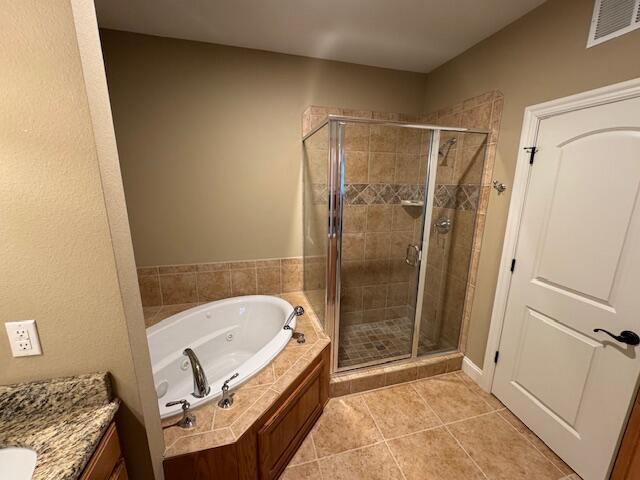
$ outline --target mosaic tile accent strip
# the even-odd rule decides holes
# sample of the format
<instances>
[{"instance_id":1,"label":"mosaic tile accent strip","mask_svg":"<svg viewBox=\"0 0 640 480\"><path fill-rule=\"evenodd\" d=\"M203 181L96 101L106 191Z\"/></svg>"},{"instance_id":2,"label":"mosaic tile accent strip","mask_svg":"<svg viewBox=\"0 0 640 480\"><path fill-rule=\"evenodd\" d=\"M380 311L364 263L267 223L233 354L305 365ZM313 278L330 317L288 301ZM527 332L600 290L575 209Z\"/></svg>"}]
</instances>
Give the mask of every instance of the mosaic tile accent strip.
<instances>
[{"instance_id":1,"label":"mosaic tile accent strip","mask_svg":"<svg viewBox=\"0 0 640 480\"><path fill-rule=\"evenodd\" d=\"M477 210L480 193L480 185L437 185L434 198L434 206L437 207L461 210Z\"/></svg>"},{"instance_id":2,"label":"mosaic tile accent strip","mask_svg":"<svg viewBox=\"0 0 640 480\"><path fill-rule=\"evenodd\" d=\"M425 196L425 187L421 185L380 183L373 183L369 184L345 184L345 204L350 205L400 204L402 200L411 200L413 201L424 200ZM328 200L328 188L326 184L313 184L312 188L313 200L314 204L325 204Z\"/></svg>"},{"instance_id":3,"label":"mosaic tile accent strip","mask_svg":"<svg viewBox=\"0 0 640 480\"><path fill-rule=\"evenodd\" d=\"M393 184L346 184L345 189L345 204L354 205L400 204L402 200L425 201L425 187L421 185ZM447 208L461 210L477 210L480 194L480 185L472 184L458 185L436 184L434 203L435 207ZM327 204L329 195L327 184L313 184L312 188L313 204Z\"/></svg>"}]
</instances>

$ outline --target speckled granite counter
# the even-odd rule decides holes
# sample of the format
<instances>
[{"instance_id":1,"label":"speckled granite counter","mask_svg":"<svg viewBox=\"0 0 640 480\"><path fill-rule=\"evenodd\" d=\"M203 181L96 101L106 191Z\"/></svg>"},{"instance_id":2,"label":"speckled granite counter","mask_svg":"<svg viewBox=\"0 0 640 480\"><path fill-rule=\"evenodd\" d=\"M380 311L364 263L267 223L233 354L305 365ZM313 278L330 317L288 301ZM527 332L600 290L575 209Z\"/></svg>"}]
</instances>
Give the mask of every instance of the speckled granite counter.
<instances>
[{"instance_id":1,"label":"speckled granite counter","mask_svg":"<svg viewBox=\"0 0 640 480\"><path fill-rule=\"evenodd\" d=\"M196 426L191 429L183 429L173 425L181 415L163 420L166 458L220 446L234 442L253 425L256 420L272 406L277 399L312 362L330 342L322 330L309 302L302 292L278 295L293 305L302 305L306 313L297 319L296 330L305 334L306 342L300 345L293 338L273 361L247 382L234 390L234 405L227 410L219 409L215 400L192 410L196 415Z\"/></svg>"},{"instance_id":2,"label":"speckled granite counter","mask_svg":"<svg viewBox=\"0 0 640 480\"><path fill-rule=\"evenodd\" d=\"M86 375L4 386L0 386L0 448L12 446L29 448L37 452L37 464L32 480L73 480L79 477L114 416L119 406L119 402L113 398L107 373L99 373Z\"/></svg>"}]
</instances>

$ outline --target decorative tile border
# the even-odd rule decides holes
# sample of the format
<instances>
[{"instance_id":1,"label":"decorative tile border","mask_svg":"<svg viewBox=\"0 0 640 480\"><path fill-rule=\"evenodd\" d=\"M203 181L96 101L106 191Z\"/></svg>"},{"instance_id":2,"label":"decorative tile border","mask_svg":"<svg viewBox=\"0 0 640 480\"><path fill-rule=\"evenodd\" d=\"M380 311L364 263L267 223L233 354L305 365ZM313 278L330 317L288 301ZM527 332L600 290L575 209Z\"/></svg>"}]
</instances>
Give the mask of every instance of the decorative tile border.
<instances>
[{"instance_id":1,"label":"decorative tile border","mask_svg":"<svg viewBox=\"0 0 640 480\"><path fill-rule=\"evenodd\" d=\"M447 208L461 210L477 210L479 201L480 189L480 185L437 185L434 198L434 207Z\"/></svg>"},{"instance_id":2,"label":"decorative tile border","mask_svg":"<svg viewBox=\"0 0 640 480\"><path fill-rule=\"evenodd\" d=\"M382 204L395 205L400 204L402 200L425 201L425 187L421 185L393 184L346 184L345 189L345 205L375 205ZM476 184L462 185L444 185L436 185L434 200L435 207L463 210L477 210L480 197L481 186ZM328 187L324 184L312 184L313 204L326 204L328 200Z\"/></svg>"},{"instance_id":3,"label":"decorative tile border","mask_svg":"<svg viewBox=\"0 0 640 480\"><path fill-rule=\"evenodd\" d=\"M424 200L425 192L425 187L420 185L377 183L369 184L345 184L345 204L352 205L400 204L402 200L408 200L417 201ZM328 187L324 184L312 184L313 204L324 204L328 202Z\"/></svg>"}]
</instances>

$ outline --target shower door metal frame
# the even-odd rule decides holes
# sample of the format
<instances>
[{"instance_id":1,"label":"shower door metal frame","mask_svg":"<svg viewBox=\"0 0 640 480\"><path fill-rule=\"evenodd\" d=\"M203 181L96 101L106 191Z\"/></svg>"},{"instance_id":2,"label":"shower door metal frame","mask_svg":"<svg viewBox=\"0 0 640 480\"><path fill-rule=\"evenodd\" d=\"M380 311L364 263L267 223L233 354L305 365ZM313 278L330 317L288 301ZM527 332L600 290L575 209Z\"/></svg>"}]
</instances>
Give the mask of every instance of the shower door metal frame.
<instances>
[{"instance_id":1,"label":"shower door metal frame","mask_svg":"<svg viewBox=\"0 0 640 480\"><path fill-rule=\"evenodd\" d=\"M438 148L441 132L453 132L489 134L487 130L470 129L408 122L370 119L330 114L319 124L302 137L303 142L326 125L329 124L328 187L328 242L325 314L325 331L332 343L332 350L330 370L331 374L353 370L369 366L394 363L402 360L413 359L417 357L426 271L425 255L428 250L432 220L433 196L435 185L438 156ZM418 291L416 303L411 353L398 357L391 357L354 366L338 368L340 316L342 225L344 198L343 172L344 146L344 127L348 123L362 123L405 128L410 128L432 131L425 184L425 202L423 216L422 257L417 285Z\"/></svg>"},{"instance_id":2,"label":"shower door metal frame","mask_svg":"<svg viewBox=\"0 0 640 480\"><path fill-rule=\"evenodd\" d=\"M426 257L429 245L432 222L432 218L434 198L430 193L435 191L435 186L437 167L439 147L441 133L440 130L433 130L431 135L425 182L425 193L423 217L423 232L422 237L420 266L417 285L417 291L412 342L411 358L417 357L422 319L422 310L427 266Z\"/></svg>"}]
</instances>

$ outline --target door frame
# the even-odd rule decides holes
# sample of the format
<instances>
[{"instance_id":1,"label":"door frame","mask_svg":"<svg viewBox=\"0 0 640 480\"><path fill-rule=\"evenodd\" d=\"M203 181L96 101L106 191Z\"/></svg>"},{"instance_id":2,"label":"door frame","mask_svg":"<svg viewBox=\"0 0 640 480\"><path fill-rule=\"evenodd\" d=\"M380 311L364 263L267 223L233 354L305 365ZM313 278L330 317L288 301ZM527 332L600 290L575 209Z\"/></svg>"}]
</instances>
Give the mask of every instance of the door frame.
<instances>
[{"instance_id":1,"label":"door frame","mask_svg":"<svg viewBox=\"0 0 640 480\"><path fill-rule=\"evenodd\" d=\"M640 78L631 80L573 95L526 107L525 110L510 203L497 284L492 311L489 333L481 375L479 379L480 386L487 392L491 392L494 379L496 365L494 357L499 348L512 276L511 267L512 260L515 256L521 220L530 174L530 154L524 149L536 146L539 127L542 120L570 112L633 98L640 97Z\"/></svg>"}]
</instances>

